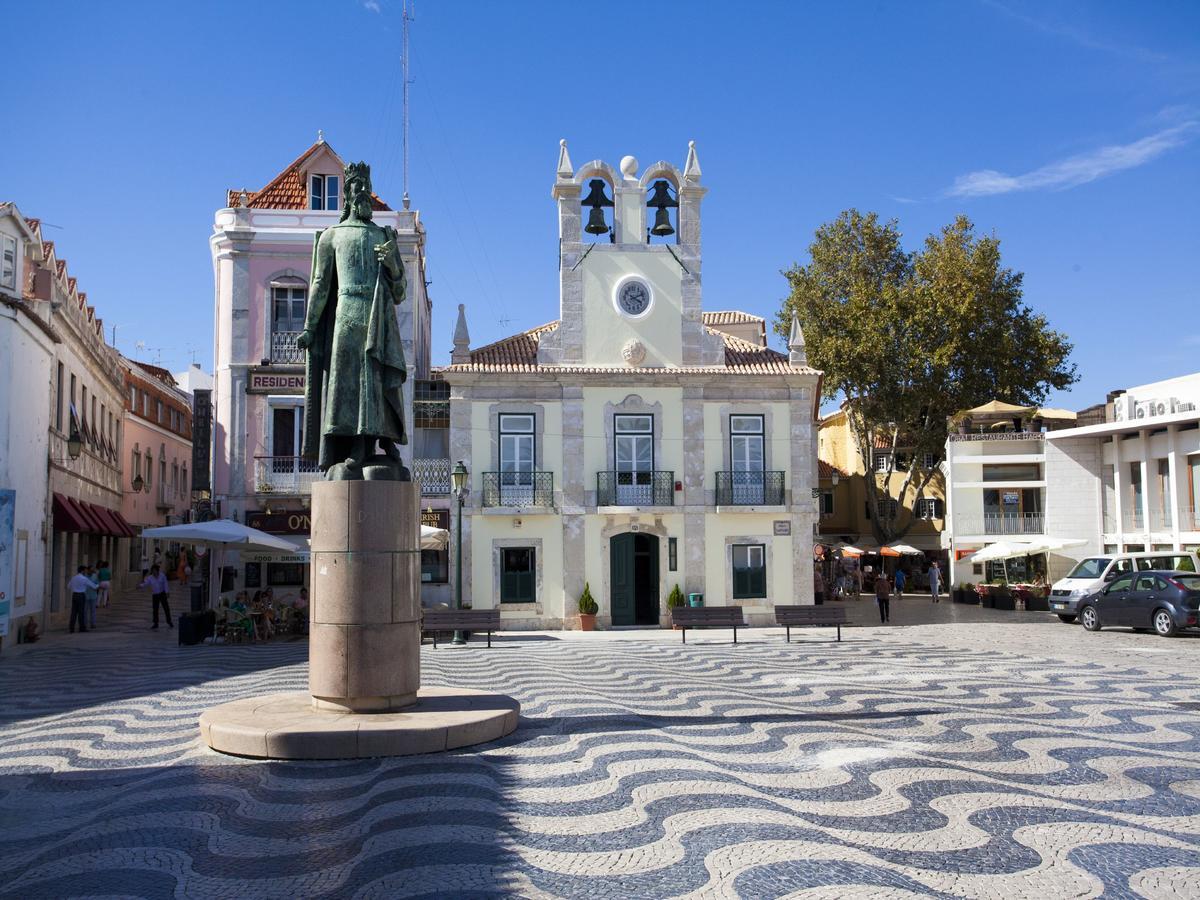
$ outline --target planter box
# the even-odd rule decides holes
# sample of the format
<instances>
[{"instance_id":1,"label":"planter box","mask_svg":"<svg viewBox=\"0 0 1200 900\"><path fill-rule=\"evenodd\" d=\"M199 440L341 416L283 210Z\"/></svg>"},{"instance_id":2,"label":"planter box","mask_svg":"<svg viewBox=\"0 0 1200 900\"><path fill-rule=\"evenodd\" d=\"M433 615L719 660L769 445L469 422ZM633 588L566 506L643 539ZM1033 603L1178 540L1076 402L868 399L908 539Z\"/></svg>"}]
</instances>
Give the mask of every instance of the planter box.
<instances>
[{"instance_id":1,"label":"planter box","mask_svg":"<svg viewBox=\"0 0 1200 900\"><path fill-rule=\"evenodd\" d=\"M1003 589L989 591L989 597L992 601L993 608L1000 610L1007 610L1011 611L1016 609L1015 600L1010 590Z\"/></svg>"}]
</instances>

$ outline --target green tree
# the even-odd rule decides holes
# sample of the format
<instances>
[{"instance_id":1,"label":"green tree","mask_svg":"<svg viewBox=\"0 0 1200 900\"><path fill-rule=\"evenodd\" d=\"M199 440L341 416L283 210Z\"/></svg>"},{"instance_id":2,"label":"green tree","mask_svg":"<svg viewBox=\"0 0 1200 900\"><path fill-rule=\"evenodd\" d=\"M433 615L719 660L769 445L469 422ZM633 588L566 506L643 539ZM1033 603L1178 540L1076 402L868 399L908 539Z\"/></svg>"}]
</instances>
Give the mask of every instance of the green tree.
<instances>
[{"instance_id":1,"label":"green tree","mask_svg":"<svg viewBox=\"0 0 1200 900\"><path fill-rule=\"evenodd\" d=\"M1073 345L1022 302L1022 274L1002 266L999 239L976 236L972 223L963 215L926 240L916 253L904 251L898 223L851 209L817 229L807 265L796 264L784 271L791 289L776 320L775 331L787 339L794 314L803 326L809 363L824 372L824 399L843 398L850 428L860 451L871 510L880 511L881 488L891 482L901 451L909 463L898 498L922 495L943 459L949 417L994 398L1023 405L1041 404L1051 389L1064 389L1076 381L1075 367L1067 361ZM882 543L902 537L913 524L885 511L871 516L876 538ZM875 470L872 452L877 448L892 449L885 471Z\"/></svg>"}]
</instances>

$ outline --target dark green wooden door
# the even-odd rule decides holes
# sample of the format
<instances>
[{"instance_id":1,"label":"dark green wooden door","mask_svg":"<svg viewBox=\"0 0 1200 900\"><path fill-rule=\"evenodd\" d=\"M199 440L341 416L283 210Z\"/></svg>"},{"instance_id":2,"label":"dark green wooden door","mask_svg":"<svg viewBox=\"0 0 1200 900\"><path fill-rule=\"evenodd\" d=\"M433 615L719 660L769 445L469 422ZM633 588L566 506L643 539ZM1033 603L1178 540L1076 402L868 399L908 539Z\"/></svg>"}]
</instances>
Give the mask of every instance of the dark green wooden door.
<instances>
[{"instance_id":1,"label":"dark green wooden door","mask_svg":"<svg viewBox=\"0 0 1200 900\"><path fill-rule=\"evenodd\" d=\"M614 536L610 540L610 600L612 625L635 625L635 586L634 545L635 537L631 532Z\"/></svg>"}]
</instances>

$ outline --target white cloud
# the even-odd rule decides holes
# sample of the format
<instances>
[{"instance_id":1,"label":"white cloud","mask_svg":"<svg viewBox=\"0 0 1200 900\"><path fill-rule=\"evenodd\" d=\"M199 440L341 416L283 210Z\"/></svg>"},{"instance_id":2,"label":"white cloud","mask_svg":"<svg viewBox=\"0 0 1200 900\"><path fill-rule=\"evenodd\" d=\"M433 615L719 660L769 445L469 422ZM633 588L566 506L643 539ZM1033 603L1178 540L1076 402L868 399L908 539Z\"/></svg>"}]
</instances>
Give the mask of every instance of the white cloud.
<instances>
[{"instance_id":1,"label":"white cloud","mask_svg":"<svg viewBox=\"0 0 1200 900\"><path fill-rule=\"evenodd\" d=\"M362 0L362 4L365 9L369 11L377 14L381 12L381 6L378 0Z\"/></svg>"},{"instance_id":2,"label":"white cloud","mask_svg":"<svg viewBox=\"0 0 1200 900\"><path fill-rule=\"evenodd\" d=\"M975 171L959 176L944 195L951 197L978 197L1041 189L1062 190L1088 183L1113 174L1145 165L1168 151L1188 143L1196 130L1198 122L1193 120L1163 130L1128 144L1107 146L1055 162L1023 174L1011 175L991 169Z\"/></svg>"}]
</instances>

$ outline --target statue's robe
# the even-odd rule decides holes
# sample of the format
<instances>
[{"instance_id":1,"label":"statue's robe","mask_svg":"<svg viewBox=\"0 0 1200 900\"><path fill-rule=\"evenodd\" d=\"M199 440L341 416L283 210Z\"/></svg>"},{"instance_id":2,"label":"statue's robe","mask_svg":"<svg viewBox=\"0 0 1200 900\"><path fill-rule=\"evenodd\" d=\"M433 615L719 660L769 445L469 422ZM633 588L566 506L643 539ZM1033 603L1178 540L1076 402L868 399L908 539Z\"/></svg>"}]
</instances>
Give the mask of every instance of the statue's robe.
<instances>
[{"instance_id":1,"label":"statue's robe","mask_svg":"<svg viewBox=\"0 0 1200 900\"><path fill-rule=\"evenodd\" d=\"M395 238L394 230L350 219L316 234L306 329L312 333L312 343L306 358L305 411L302 456L316 460L323 471L347 458L348 438L388 439L398 444L407 444L401 388L408 375L394 307L406 298L404 268L397 255L389 264L378 263L374 247Z\"/></svg>"}]
</instances>

